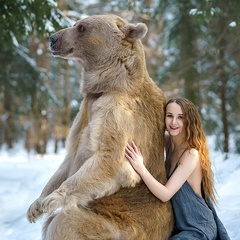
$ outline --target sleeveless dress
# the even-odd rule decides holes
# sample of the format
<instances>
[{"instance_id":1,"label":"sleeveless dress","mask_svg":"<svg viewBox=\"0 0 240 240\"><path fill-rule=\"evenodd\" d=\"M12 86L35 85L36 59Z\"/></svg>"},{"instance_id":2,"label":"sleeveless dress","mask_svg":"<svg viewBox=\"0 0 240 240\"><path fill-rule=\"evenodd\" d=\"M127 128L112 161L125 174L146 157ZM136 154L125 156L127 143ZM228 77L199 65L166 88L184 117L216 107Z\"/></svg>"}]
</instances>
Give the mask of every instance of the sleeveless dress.
<instances>
[{"instance_id":1,"label":"sleeveless dress","mask_svg":"<svg viewBox=\"0 0 240 240\"><path fill-rule=\"evenodd\" d=\"M194 192L187 180L171 199L171 201L175 217L175 226L174 231L172 235L169 240L209 240L230 240L227 234L226 230L218 217L212 204L209 198L208 200L210 204L207 204L203 198ZM174 169L169 177L170 178L173 173L177 168L180 159L183 153L178 160Z\"/></svg>"}]
</instances>

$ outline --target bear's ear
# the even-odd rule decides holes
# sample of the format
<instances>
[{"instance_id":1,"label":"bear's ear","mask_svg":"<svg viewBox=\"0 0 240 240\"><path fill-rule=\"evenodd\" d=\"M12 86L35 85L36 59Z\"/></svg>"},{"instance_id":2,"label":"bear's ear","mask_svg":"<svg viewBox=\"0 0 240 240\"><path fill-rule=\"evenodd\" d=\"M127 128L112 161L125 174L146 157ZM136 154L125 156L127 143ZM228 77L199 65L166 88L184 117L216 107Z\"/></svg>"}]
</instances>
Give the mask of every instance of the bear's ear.
<instances>
[{"instance_id":1,"label":"bear's ear","mask_svg":"<svg viewBox=\"0 0 240 240\"><path fill-rule=\"evenodd\" d=\"M133 41L135 40L142 39L146 34L148 30L147 26L145 26L147 25L143 23L139 23L135 25L133 24L129 24L125 25L124 29L125 37L129 40Z\"/></svg>"}]
</instances>

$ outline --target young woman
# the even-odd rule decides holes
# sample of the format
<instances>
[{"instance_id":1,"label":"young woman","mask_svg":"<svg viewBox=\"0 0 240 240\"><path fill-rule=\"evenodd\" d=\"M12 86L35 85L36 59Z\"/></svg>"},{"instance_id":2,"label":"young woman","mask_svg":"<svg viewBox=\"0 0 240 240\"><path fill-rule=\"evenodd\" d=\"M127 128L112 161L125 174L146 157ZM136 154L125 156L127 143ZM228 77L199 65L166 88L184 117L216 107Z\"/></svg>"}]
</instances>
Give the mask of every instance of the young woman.
<instances>
[{"instance_id":1,"label":"young woman","mask_svg":"<svg viewBox=\"0 0 240 240\"><path fill-rule=\"evenodd\" d=\"M163 202L171 200L175 217L175 229L173 234L170 239L172 240L183 239L197 239L202 240L206 239L210 240L217 239L230 239L227 234L226 230L217 215L212 203L215 203L215 199L213 181L213 175L206 142L206 138L202 126L201 120L197 110L192 102L184 98L175 98L168 101L165 108L165 119L166 131L165 138L166 160L166 168L168 180L165 186L158 182L148 171L144 165L143 161L143 157L140 150L134 143L127 144L125 156L153 194Z\"/></svg>"}]
</instances>

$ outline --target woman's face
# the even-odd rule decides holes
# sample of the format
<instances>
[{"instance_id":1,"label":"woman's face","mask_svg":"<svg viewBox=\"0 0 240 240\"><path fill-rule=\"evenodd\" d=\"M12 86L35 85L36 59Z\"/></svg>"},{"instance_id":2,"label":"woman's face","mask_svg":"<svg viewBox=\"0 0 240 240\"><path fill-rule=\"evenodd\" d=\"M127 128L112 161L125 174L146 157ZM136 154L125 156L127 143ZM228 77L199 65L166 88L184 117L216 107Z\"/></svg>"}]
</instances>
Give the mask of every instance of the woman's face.
<instances>
[{"instance_id":1,"label":"woman's face","mask_svg":"<svg viewBox=\"0 0 240 240\"><path fill-rule=\"evenodd\" d=\"M184 134L184 116L181 107L177 103L173 102L173 103L168 104L166 108L166 115L165 119L166 129L170 135L170 136L174 137L175 136L179 136Z\"/></svg>"}]
</instances>

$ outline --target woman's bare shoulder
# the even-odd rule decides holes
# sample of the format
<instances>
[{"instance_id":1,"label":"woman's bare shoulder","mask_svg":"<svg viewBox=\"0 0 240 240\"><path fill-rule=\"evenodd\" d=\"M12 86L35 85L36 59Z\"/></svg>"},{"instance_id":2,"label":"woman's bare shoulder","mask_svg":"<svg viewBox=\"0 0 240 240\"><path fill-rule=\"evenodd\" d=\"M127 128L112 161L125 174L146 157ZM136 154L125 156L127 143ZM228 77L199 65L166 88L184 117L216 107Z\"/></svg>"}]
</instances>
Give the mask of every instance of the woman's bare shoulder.
<instances>
[{"instance_id":1,"label":"woman's bare shoulder","mask_svg":"<svg viewBox=\"0 0 240 240\"><path fill-rule=\"evenodd\" d=\"M193 148L192 148L188 151L191 156L195 156L198 157L199 155L199 151L197 149Z\"/></svg>"},{"instance_id":2,"label":"woman's bare shoulder","mask_svg":"<svg viewBox=\"0 0 240 240\"><path fill-rule=\"evenodd\" d=\"M199 151L197 149L193 148L192 148L187 151L186 152L184 155L186 155L182 158L184 159L188 159L192 161L192 160L199 161Z\"/></svg>"}]
</instances>

